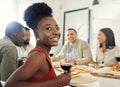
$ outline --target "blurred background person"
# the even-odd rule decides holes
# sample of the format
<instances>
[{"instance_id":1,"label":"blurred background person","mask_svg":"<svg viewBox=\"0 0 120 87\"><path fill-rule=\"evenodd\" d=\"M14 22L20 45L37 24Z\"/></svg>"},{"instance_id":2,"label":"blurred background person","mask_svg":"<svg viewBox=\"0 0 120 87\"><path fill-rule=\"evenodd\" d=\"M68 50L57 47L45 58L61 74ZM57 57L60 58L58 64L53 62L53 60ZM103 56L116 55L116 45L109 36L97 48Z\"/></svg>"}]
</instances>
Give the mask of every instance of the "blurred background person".
<instances>
[{"instance_id":1,"label":"blurred background person","mask_svg":"<svg viewBox=\"0 0 120 87\"><path fill-rule=\"evenodd\" d=\"M21 46L23 44L24 40L24 26L21 24L17 22L13 22L9 23L6 27L5 32L5 36L4 38L0 40L0 80L5 81L7 80L9 76L14 72L12 71L15 71L17 67L17 55L18 57L16 46Z\"/></svg>"},{"instance_id":2,"label":"blurred background person","mask_svg":"<svg viewBox=\"0 0 120 87\"><path fill-rule=\"evenodd\" d=\"M47 4L43 3L34 3L25 10L24 19L27 25L32 29L33 29L35 37L36 37L36 47L31 50L27 57L27 58L26 62L20 67L12 75L7 81L4 87L62 87L69 84L71 79L71 72L63 73L61 75L57 76L52 65L49 55L49 53L51 49L51 47L56 46L58 45L58 41L60 38L61 33L60 35L59 27L52 15L52 10Z\"/></svg>"},{"instance_id":3,"label":"blurred background person","mask_svg":"<svg viewBox=\"0 0 120 87\"><path fill-rule=\"evenodd\" d=\"M31 43L30 45L30 36L31 38L30 29L26 27L25 28L25 33L24 38L24 42L21 47L15 46L17 47L18 55L18 67L22 65L26 60L26 58L28 54L33 47Z\"/></svg>"},{"instance_id":4,"label":"blurred background person","mask_svg":"<svg viewBox=\"0 0 120 87\"><path fill-rule=\"evenodd\" d=\"M91 50L88 43L85 41L78 38L77 31L73 28L69 28L67 31L67 35L68 41L64 44L62 49L58 55L52 57L52 59L53 61L58 60L62 57L63 58L66 56L70 57L72 60L70 61L72 61L76 64L85 64L85 65L89 64L92 60L92 55Z\"/></svg>"},{"instance_id":5,"label":"blurred background person","mask_svg":"<svg viewBox=\"0 0 120 87\"><path fill-rule=\"evenodd\" d=\"M98 39L99 45L96 52L96 61L105 65L106 66L113 65L118 63L115 58L115 53L118 49L119 51L120 49L117 45L116 47L115 40L115 39L113 31L109 28L104 28L100 29L100 30L98 34Z\"/></svg>"},{"instance_id":6,"label":"blurred background person","mask_svg":"<svg viewBox=\"0 0 120 87\"><path fill-rule=\"evenodd\" d=\"M31 38L30 29L26 27L25 28L25 33L24 38L24 42L21 47L18 47L17 45L18 55L19 58L26 57L32 48L33 48L32 44L30 44L30 36Z\"/></svg>"}]
</instances>

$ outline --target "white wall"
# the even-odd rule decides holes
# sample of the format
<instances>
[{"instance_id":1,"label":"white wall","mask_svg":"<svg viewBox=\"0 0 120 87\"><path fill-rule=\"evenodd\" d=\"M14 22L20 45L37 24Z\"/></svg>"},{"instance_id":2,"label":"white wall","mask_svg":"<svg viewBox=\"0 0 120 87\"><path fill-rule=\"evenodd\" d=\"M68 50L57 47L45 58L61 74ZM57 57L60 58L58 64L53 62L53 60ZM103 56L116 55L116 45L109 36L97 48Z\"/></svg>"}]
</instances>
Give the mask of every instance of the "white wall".
<instances>
[{"instance_id":1,"label":"white wall","mask_svg":"<svg viewBox=\"0 0 120 87\"><path fill-rule=\"evenodd\" d=\"M92 5L93 0L59 0L61 1L60 8L60 13L57 14L61 14L60 15L57 20L61 21L60 22L59 24L61 28L61 38L59 42L60 42L58 47L54 49L54 47L51 52L55 53L56 54L59 52L62 47L63 31L63 24L64 12L67 11L78 9L88 7ZM59 18L60 18L60 19L59 20ZM57 51L56 52L56 50L57 50Z\"/></svg>"},{"instance_id":2,"label":"white wall","mask_svg":"<svg viewBox=\"0 0 120 87\"><path fill-rule=\"evenodd\" d=\"M13 21L17 20L16 17L15 11L16 9L15 10L16 6L14 0L8 0L10 1L6 0L0 0L0 39L3 38L5 29L7 24L12 20Z\"/></svg>"},{"instance_id":3,"label":"white wall","mask_svg":"<svg viewBox=\"0 0 120 87\"><path fill-rule=\"evenodd\" d=\"M120 41L119 37L120 38L119 32L120 34L119 30L120 26L120 10L119 12L120 6L120 0L98 0L100 1L99 5L96 5L92 6L93 0L60 0L62 1L61 4L61 17L60 22L61 20L60 24L61 24L63 28L63 15L65 11L68 11L82 8L87 7L89 7L90 8L92 13L91 14L91 27L90 34L91 32L90 41L90 45L92 50L93 56L95 56L95 52L97 43L97 36L99 29L103 28L104 27L109 27L113 29L111 30L113 30L115 34L116 44L119 45L120 45L119 41ZM59 46L63 47L60 45L59 45Z\"/></svg>"},{"instance_id":4,"label":"white wall","mask_svg":"<svg viewBox=\"0 0 120 87\"><path fill-rule=\"evenodd\" d=\"M112 28L115 34L116 40L117 45L120 45L120 38L119 40L120 36L119 34L120 22L120 10L119 12L120 6L120 0L99 0L101 4L92 6L93 0L23 0L25 1L21 0L18 0L19 4L23 4L22 8L23 10L25 6L26 7L30 4L34 2L41 2L41 1L45 2L53 8L53 13L54 17L59 25L61 29L60 32L61 30L61 37L59 43L59 45L51 50L51 52L55 53L56 55L59 52L62 47L63 25L64 12L67 11L83 8L88 7L90 8L92 13L91 16L91 27L90 34L91 32L90 41L90 45L94 56L97 42L97 36L99 29L103 28L104 27L108 27ZM15 17L19 17L18 20L21 22L23 22L23 17L22 19L23 14L22 10L16 15L14 12ZM35 39L33 33L32 35L31 42L34 46L35 44ZM5 29L1 28L2 29L2 34L1 33L0 31L0 35L1 35L3 35L3 30ZM18 7L18 11L19 11L21 7ZM15 3L17 3L16 0L15 1ZM10 0L13 1L15 0ZM1 9L3 10L2 7ZM16 19L18 18L14 18ZM1 39L1 36L0 37Z\"/></svg>"},{"instance_id":5,"label":"white wall","mask_svg":"<svg viewBox=\"0 0 120 87\"><path fill-rule=\"evenodd\" d=\"M64 16L64 12L67 11L78 9L85 8L86 7L90 7L92 4L93 0L59 0L61 1L60 8L60 13L58 14L61 14L57 20L61 20L60 21L60 23L59 24L61 28L61 38L59 42L60 42L58 46L57 45L57 49L56 47L51 50L51 53L57 54L61 49L62 48L63 34L63 24L64 18L63 20ZM61 19L59 19L59 18L60 18ZM56 50L57 50L57 51L56 52Z\"/></svg>"},{"instance_id":6,"label":"white wall","mask_svg":"<svg viewBox=\"0 0 120 87\"><path fill-rule=\"evenodd\" d=\"M91 26L91 43L90 43L92 51L94 55L92 56L95 56L95 52L97 43L97 36L99 29L106 27L108 27L112 29L115 35L116 43L116 44L120 46L120 38L119 40L120 36L120 30L119 32L120 26L120 18L119 14L120 16L120 10L119 12L120 6L120 0L112 1L110 0L110 2L106 1L105 3L103 2L100 3L100 5L96 5L92 7L91 8L92 12L91 23L92 28Z\"/></svg>"}]
</instances>

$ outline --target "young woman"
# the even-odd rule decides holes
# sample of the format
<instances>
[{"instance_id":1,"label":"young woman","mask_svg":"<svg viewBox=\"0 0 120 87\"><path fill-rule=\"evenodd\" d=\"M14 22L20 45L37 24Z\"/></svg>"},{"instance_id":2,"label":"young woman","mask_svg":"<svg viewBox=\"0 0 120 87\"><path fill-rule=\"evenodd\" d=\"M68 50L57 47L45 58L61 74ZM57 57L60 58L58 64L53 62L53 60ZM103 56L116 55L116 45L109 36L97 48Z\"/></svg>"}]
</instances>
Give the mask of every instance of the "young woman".
<instances>
[{"instance_id":1,"label":"young woman","mask_svg":"<svg viewBox=\"0 0 120 87\"><path fill-rule=\"evenodd\" d=\"M115 58L115 53L118 49L119 51L120 49L117 45L116 47L115 40L115 39L113 31L109 28L104 28L100 30L98 36L99 48L98 46L96 54L97 62L101 62L102 63L106 66L117 64L117 62Z\"/></svg>"},{"instance_id":2,"label":"young woman","mask_svg":"<svg viewBox=\"0 0 120 87\"><path fill-rule=\"evenodd\" d=\"M50 51L52 46L54 46L58 45L58 41L60 37L60 34L59 27L54 19L52 15L52 10L47 4L43 3L36 3L32 5L25 10L24 19L27 25L32 29L33 29L34 33L35 36L37 41L36 42L36 47L33 49L31 51L28 56L27 61L19 68L14 73L7 81L5 85L5 87L61 87L69 84L71 79L71 73L69 72L66 74L64 74L64 73L58 76L57 77L52 66L50 59L49 55L48 57L49 51Z\"/></svg>"}]
</instances>

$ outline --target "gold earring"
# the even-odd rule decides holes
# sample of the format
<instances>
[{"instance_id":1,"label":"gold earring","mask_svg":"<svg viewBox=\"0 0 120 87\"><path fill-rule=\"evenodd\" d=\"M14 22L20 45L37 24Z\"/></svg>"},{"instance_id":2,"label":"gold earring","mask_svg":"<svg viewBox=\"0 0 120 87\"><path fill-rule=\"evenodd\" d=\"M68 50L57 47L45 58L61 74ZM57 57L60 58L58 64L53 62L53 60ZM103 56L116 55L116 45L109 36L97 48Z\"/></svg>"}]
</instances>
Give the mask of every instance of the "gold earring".
<instances>
[{"instance_id":1,"label":"gold earring","mask_svg":"<svg viewBox=\"0 0 120 87\"><path fill-rule=\"evenodd\" d=\"M37 37L37 39L36 37L37 41L40 41L40 38Z\"/></svg>"}]
</instances>

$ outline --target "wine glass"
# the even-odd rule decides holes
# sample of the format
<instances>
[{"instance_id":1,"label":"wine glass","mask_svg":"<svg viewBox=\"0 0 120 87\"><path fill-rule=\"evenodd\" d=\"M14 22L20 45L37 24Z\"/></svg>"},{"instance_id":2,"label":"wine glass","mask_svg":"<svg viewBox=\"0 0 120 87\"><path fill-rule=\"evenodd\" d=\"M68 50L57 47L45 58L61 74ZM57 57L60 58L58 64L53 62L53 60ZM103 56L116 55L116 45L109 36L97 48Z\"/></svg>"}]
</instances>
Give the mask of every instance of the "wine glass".
<instances>
[{"instance_id":1,"label":"wine glass","mask_svg":"<svg viewBox=\"0 0 120 87\"><path fill-rule=\"evenodd\" d=\"M19 57L17 61L18 61L18 66L19 68L22 64L23 65L27 58L25 57Z\"/></svg>"},{"instance_id":2,"label":"wine glass","mask_svg":"<svg viewBox=\"0 0 120 87\"><path fill-rule=\"evenodd\" d=\"M52 53L48 54L51 56L49 57L53 57L54 54Z\"/></svg>"},{"instance_id":3,"label":"wine glass","mask_svg":"<svg viewBox=\"0 0 120 87\"><path fill-rule=\"evenodd\" d=\"M71 67L72 67L73 63L70 57L68 55L67 57L61 58L60 63L61 68L64 70L64 73L68 73L66 72L70 71Z\"/></svg>"},{"instance_id":4,"label":"wine glass","mask_svg":"<svg viewBox=\"0 0 120 87\"><path fill-rule=\"evenodd\" d=\"M120 51L116 51L115 53L115 57L119 64L120 64Z\"/></svg>"}]
</instances>

